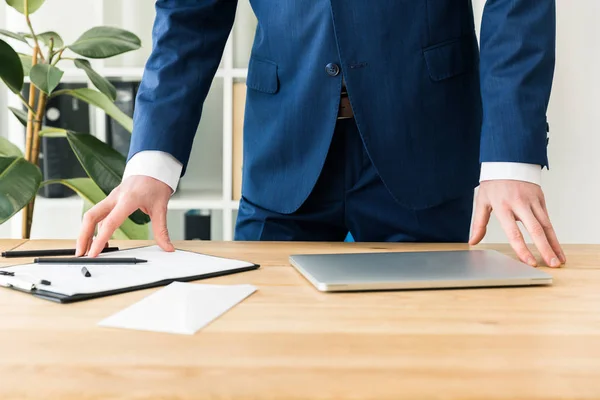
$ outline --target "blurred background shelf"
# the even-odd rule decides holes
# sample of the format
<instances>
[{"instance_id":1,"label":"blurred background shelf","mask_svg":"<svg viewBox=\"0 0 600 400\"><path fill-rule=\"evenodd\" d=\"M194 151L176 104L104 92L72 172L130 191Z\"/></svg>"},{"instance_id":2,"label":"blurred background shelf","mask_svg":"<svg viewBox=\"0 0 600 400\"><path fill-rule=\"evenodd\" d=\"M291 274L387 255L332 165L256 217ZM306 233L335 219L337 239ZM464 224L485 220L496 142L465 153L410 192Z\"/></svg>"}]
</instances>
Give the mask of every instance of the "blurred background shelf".
<instances>
[{"instance_id":1,"label":"blurred background shelf","mask_svg":"<svg viewBox=\"0 0 600 400\"><path fill-rule=\"evenodd\" d=\"M233 209L237 208L238 203L233 201L224 201L220 190L182 190L175 193L169 201L168 210L175 210L206 209ZM59 209L71 210L81 206L83 201L77 194L62 198L49 198L37 195L35 208L43 209L46 212Z\"/></svg>"},{"instance_id":2,"label":"blurred background shelf","mask_svg":"<svg viewBox=\"0 0 600 400\"><path fill-rule=\"evenodd\" d=\"M68 197L62 198L48 198L41 196L37 196L35 204L36 209L42 209L46 212L53 210L61 209L72 210L82 206L83 200L77 195L73 195Z\"/></svg>"},{"instance_id":3,"label":"blurred background shelf","mask_svg":"<svg viewBox=\"0 0 600 400\"><path fill-rule=\"evenodd\" d=\"M233 131L241 129L240 119L243 120L243 111L245 91L236 90L238 98L234 100L234 85L245 85L248 63L256 27L256 19L247 0L239 1L235 24L203 109L186 174L181 180L178 190L170 200L168 217L169 231L174 240L186 238L186 218L210 217L210 240L232 240L238 206L241 170L241 152L233 149L241 148L241 134ZM155 15L154 2L143 0L81 0L70 2L67 13L62 0L47 0L42 8L32 16L32 23L37 32L56 30L67 44L73 42L85 31L94 26L103 25L120 27L136 33L143 42L140 50L105 60L93 60L92 65L97 72L113 81L137 84L142 78L146 61L151 51L151 33ZM76 238L80 227L83 201L76 196L49 198L37 197L31 238ZM0 131L19 147L24 148L24 130L18 121L5 109L6 104L17 108L22 106L10 92L2 90L0 97ZM89 107L89 133L109 143L111 121L107 121L103 112ZM27 29L22 17L2 1L0 5L0 28L15 31L23 31ZM64 72L64 83L87 83L86 73L74 67L71 61L65 60L58 65ZM21 237L21 216L18 214L0 227L0 238ZM17 51L28 51L16 45Z\"/></svg>"},{"instance_id":4,"label":"blurred background shelf","mask_svg":"<svg viewBox=\"0 0 600 400\"><path fill-rule=\"evenodd\" d=\"M183 190L175 193L169 202L168 209L171 210L207 209L222 209L227 208L222 196L222 192L217 190Z\"/></svg>"},{"instance_id":5,"label":"blurred background shelf","mask_svg":"<svg viewBox=\"0 0 600 400\"><path fill-rule=\"evenodd\" d=\"M118 67L94 68L99 74L110 79L123 80L141 80L143 76L144 68L124 67L122 68ZM87 82L87 76L83 70L71 67L63 67L69 63L67 62L58 65L64 73L62 82ZM215 78L241 78L245 79L247 76L247 69L243 68L235 68L228 70L223 68L219 68L216 73ZM29 77L25 77L26 82L29 82Z\"/></svg>"}]
</instances>

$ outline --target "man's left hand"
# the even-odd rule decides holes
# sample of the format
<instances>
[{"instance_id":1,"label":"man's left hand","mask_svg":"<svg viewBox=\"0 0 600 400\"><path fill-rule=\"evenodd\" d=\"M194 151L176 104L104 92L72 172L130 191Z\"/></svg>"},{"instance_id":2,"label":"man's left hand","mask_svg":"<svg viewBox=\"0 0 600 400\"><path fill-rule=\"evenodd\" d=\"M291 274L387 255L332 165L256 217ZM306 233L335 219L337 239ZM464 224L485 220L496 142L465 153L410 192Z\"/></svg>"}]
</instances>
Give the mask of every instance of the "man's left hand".
<instances>
[{"instance_id":1,"label":"man's left hand","mask_svg":"<svg viewBox=\"0 0 600 400\"><path fill-rule=\"evenodd\" d=\"M518 220L522 222L525 228L529 233L546 264L551 267L559 267L567 261L550 221L543 193L540 186L529 182L506 180L481 181L475 204L475 212L472 235L469 244L474 245L480 242L486 234L486 228L493 210L512 246L520 260L532 266L537 266L536 259L526 245L522 234L517 224Z\"/></svg>"}]
</instances>

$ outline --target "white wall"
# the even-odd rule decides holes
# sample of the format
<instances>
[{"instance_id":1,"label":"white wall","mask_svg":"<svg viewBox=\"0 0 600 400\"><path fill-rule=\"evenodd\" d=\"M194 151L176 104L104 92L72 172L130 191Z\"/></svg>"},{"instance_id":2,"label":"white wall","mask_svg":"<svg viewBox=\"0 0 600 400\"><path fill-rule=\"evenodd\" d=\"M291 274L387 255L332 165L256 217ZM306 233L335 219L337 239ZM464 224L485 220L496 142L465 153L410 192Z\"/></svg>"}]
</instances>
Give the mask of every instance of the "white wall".
<instances>
[{"instance_id":1,"label":"white wall","mask_svg":"<svg viewBox=\"0 0 600 400\"><path fill-rule=\"evenodd\" d=\"M600 243L600 58L600 0L557 0L557 61L554 84L548 114L550 126L549 158L550 170L544 170L542 183L553 224L562 243ZM507 241L494 217L486 238L487 242L502 242ZM476 19L479 23L485 0L474 0Z\"/></svg>"}]
</instances>

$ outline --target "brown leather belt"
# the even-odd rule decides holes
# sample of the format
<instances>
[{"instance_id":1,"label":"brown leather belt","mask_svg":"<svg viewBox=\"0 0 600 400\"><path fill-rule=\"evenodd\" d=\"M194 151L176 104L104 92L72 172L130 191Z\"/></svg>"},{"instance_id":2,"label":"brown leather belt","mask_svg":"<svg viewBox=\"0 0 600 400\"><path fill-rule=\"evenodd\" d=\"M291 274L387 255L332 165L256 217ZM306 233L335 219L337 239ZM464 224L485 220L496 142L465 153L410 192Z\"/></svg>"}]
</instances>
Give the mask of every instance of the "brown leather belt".
<instances>
[{"instance_id":1,"label":"brown leather belt","mask_svg":"<svg viewBox=\"0 0 600 400\"><path fill-rule=\"evenodd\" d=\"M353 112L349 98L347 92L342 92L341 95L338 112L338 119L343 119L352 118L354 117Z\"/></svg>"}]
</instances>

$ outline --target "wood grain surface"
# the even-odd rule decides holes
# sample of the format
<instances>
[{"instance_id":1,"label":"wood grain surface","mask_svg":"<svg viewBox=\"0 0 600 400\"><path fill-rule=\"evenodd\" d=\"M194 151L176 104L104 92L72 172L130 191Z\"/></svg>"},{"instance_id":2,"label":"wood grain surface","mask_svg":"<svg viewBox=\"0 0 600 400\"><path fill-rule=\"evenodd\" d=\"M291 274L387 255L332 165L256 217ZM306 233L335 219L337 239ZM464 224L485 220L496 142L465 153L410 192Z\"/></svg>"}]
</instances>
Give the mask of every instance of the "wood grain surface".
<instances>
[{"instance_id":1,"label":"wood grain surface","mask_svg":"<svg viewBox=\"0 0 600 400\"><path fill-rule=\"evenodd\" d=\"M323 294L314 289L286 262L289 254L314 253L467 249L462 245L322 243L226 243L197 241L176 243L176 247L214 255L244 259L262 264L259 270L197 282L225 284L251 283L259 287L256 293L192 337L102 328L97 322L152 293L154 289L66 305L55 304L0 287L0 399L402 399L600 399L600 246L564 246L569 261L563 269L543 269L555 276L552 287L541 287ZM28 241L18 249L73 247L74 241ZM143 242L114 242L122 248L147 244ZM0 241L0 250L18 246L18 242ZM507 253L512 255L508 246L487 246ZM28 262L21 258L10 263Z\"/></svg>"}]
</instances>

